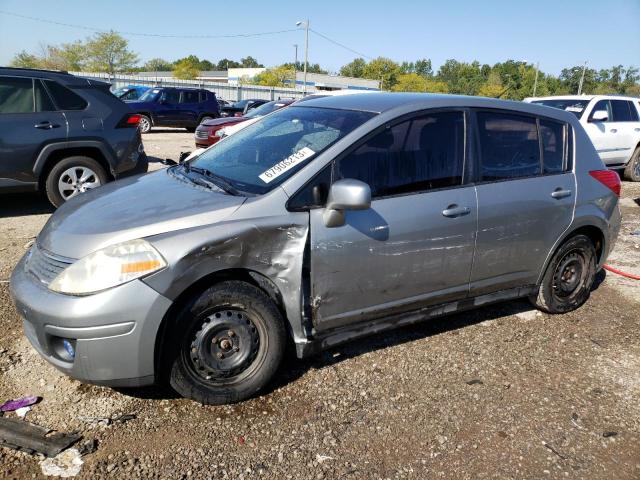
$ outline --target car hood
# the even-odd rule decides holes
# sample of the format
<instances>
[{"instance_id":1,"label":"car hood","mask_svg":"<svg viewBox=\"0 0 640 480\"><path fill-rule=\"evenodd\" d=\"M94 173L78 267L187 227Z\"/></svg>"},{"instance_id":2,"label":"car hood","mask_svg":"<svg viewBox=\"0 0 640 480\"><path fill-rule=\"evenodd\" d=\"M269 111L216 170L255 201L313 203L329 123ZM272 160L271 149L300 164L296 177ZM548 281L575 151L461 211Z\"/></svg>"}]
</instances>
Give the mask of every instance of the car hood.
<instances>
[{"instance_id":1,"label":"car hood","mask_svg":"<svg viewBox=\"0 0 640 480\"><path fill-rule=\"evenodd\" d=\"M207 120L203 121L200 125L205 126L220 126L229 125L241 122L247 120L242 117L225 117L223 118L219 118Z\"/></svg>"},{"instance_id":2,"label":"car hood","mask_svg":"<svg viewBox=\"0 0 640 480\"><path fill-rule=\"evenodd\" d=\"M165 170L130 178L108 184L79 196L62 205L50 218L36 240L39 246L57 255L77 259L106 246L133 239L148 237L162 233L206 225L222 221L228 217L243 204L247 197L235 196L199 187L177 177Z\"/></svg>"}]
</instances>

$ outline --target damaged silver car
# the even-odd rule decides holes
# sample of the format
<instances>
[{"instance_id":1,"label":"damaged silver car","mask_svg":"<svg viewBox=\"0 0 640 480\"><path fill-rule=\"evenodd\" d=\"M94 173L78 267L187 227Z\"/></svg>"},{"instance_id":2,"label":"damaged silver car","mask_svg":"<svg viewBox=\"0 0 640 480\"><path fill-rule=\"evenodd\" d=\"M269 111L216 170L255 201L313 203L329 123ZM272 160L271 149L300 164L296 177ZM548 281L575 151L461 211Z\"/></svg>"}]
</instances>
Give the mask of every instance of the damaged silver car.
<instances>
[{"instance_id":1,"label":"damaged silver car","mask_svg":"<svg viewBox=\"0 0 640 480\"><path fill-rule=\"evenodd\" d=\"M87 382L117 386L139 386L167 380L182 395L207 404L233 403L250 397L263 388L278 369L287 343L292 341L300 358L364 335L498 301L527 296L545 312L560 313L576 309L588 299L595 275L612 249L620 225L618 176L605 168L576 118L571 113L529 104L470 97L384 93L315 99L275 112L187 162L168 169L110 184L67 202L53 214L33 246L13 271L10 287L28 338L41 355L68 375Z\"/></svg>"}]
</instances>

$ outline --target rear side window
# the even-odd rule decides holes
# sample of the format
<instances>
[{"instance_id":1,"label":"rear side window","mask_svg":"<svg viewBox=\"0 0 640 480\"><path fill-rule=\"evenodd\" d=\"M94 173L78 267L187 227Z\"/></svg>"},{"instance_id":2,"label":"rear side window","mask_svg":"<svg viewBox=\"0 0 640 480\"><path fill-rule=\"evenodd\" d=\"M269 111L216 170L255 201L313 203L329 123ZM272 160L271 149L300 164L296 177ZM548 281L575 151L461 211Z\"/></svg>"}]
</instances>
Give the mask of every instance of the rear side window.
<instances>
[{"instance_id":1,"label":"rear side window","mask_svg":"<svg viewBox=\"0 0 640 480\"><path fill-rule=\"evenodd\" d=\"M370 185L373 198L457 186L462 184L465 142L465 129L464 114L460 112L439 112L418 117L402 122L384 130L367 141L347 156L338 161L336 165L336 179L349 178L360 180Z\"/></svg>"},{"instance_id":2,"label":"rear side window","mask_svg":"<svg viewBox=\"0 0 640 480\"><path fill-rule=\"evenodd\" d=\"M561 173L566 169L568 152L568 126L563 123L540 119L540 134L542 142L543 152L543 170L545 174Z\"/></svg>"},{"instance_id":3,"label":"rear side window","mask_svg":"<svg viewBox=\"0 0 640 480\"><path fill-rule=\"evenodd\" d=\"M57 82L48 80L45 80L46 86L59 110L84 110L88 105L86 101L68 88L63 86Z\"/></svg>"},{"instance_id":4,"label":"rear side window","mask_svg":"<svg viewBox=\"0 0 640 480\"><path fill-rule=\"evenodd\" d=\"M8 114L15 113L32 113L34 110L34 103L33 82L31 78L9 77L0 77L0 113Z\"/></svg>"},{"instance_id":5,"label":"rear side window","mask_svg":"<svg viewBox=\"0 0 640 480\"><path fill-rule=\"evenodd\" d=\"M36 112L55 111L56 109L49 95L40 80L35 80L34 83L35 105Z\"/></svg>"},{"instance_id":6,"label":"rear side window","mask_svg":"<svg viewBox=\"0 0 640 480\"><path fill-rule=\"evenodd\" d=\"M168 104L178 104L179 102L180 92L176 90L172 90L168 89L170 90L164 90L162 93L162 97L161 97L164 102Z\"/></svg>"},{"instance_id":7,"label":"rear side window","mask_svg":"<svg viewBox=\"0 0 640 480\"><path fill-rule=\"evenodd\" d=\"M213 94L209 93L206 91L200 91L200 102L206 102L210 96L212 100L213 98Z\"/></svg>"},{"instance_id":8,"label":"rear side window","mask_svg":"<svg viewBox=\"0 0 640 480\"><path fill-rule=\"evenodd\" d=\"M541 171L540 152L536 121L534 118L504 113L482 111L477 113L481 160L480 174L482 181L494 181L539 175Z\"/></svg>"},{"instance_id":9,"label":"rear side window","mask_svg":"<svg viewBox=\"0 0 640 480\"><path fill-rule=\"evenodd\" d=\"M611 100L612 109L613 113L613 121L618 122L627 122L637 120L637 111L636 114L636 119L632 118L632 114L631 109L633 106L630 101L620 100Z\"/></svg>"},{"instance_id":10,"label":"rear side window","mask_svg":"<svg viewBox=\"0 0 640 480\"><path fill-rule=\"evenodd\" d=\"M181 103L198 103L199 101L199 92L197 91L182 91Z\"/></svg>"}]
</instances>

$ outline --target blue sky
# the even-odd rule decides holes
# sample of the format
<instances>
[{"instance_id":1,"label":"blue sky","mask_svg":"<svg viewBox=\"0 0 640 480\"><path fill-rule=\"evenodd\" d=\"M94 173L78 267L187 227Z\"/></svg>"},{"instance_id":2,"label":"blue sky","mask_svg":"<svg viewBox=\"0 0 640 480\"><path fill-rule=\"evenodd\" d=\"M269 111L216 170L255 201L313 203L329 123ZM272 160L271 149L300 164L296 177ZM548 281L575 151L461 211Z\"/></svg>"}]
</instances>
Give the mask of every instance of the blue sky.
<instances>
[{"instance_id":1,"label":"blue sky","mask_svg":"<svg viewBox=\"0 0 640 480\"><path fill-rule=\"evenodd\" d=\"M557 75L563 67L581 64L587 59L591 68L603 68L618 64L640 66L640 0L535 0L526 2L513 0L422 0L368 1L274 2L243 0L219 2L181 2L158 0L152 2L72 0L0 0L0 10L60 22L121 31L182 35L255 33L295 28L296 21L309 18L312 29L371 57L386 56L398 61L431 58L436 68L448 58L492 64L509 58L540 63L541 70ZM215 61L223 57L236 58L251 55L268 66L294 60L294 43L299 44L299 59L304 55L304 31L295 31L276 35L238 39L186 39L128 36L131 49L138 53L143 61L157 56L170 60L190 54ZM84 38L92 32L79 29L13 17L0 13L0 65L6 65L19 50L38 51L40 44L57 44ZM333 71L352 60L356 55L311 33L308 59Z\"/></svg>"}]
</instances>

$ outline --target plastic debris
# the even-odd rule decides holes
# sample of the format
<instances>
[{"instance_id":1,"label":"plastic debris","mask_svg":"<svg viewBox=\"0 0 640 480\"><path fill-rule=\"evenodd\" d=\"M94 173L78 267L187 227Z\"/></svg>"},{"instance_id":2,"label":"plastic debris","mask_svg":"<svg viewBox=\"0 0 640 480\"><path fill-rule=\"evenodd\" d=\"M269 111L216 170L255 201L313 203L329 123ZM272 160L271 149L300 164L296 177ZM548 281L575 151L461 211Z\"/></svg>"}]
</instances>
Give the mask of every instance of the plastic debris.
<instances>
[{"instance_id":1,"label":"plastic debris","mask_svg":"<svg viewBox=\"0 0 640 480\"><path fill-rule=\"evenodd\" d=\"M333 460L333 457L328 456L319 454L316 454L316 460L318 463L322 463L328 460Z\"/></svg>"},{"instance_id":2,"label":"plastic debris","mask_svg":"<svg viewBox=\"0 0 640 480\"><path fill-rule=\"evenodd\" d=\"M9 400L4 403L0 406L0 411L6 412L10 411L14 411L27 406L33 405L39 401L39 397L35 396L27 396L17 399Z\"/></svg>"},{"instance_id":3,"label":"plastic debris","mask_svg":"<svg viewBox=\"0 0 640 480\"><path fill-rule=\"evenodd\" d=\"M90 424L108 426L114 423L124 423L128 421L136 418L136 414L123 414L112 417L90 417L82 416L78 417L79 420Z\"/></svg>"},{"instance_id":4,"label":"plastic debris","mask_svg":"<svg viewBox=\"0 0 640 480\"><path fill-rule=\"evenodd\" d=\"M49 457L54 457L82 438L80 434L74 432L68 434L59 432L51 434L52 430L21 420L0 417L0 446L2 446L30 453L41 453Z\"/></svg>"},{"instance_id":5,"label":"plastic debris","mask_svg":"<svg viewBox=\"0 0 640 480\"><path fill-rule=\"evenodd\" d=\"M71 448L61 453L53 458L47 458L41 461L40 464L42 472L45 476L53 476L65 478L73 477L79 474L83 463L80 452L76 448Z\"/></svg>"},{"instance_id":6,"label":"plastic debris","mask_svg":"<svg viewBox=\"0 0 640 480\"><path fill-rule=\"evenodd\" d=\"M97 450L98 446L98 440L94 438L94 439L84 442L78 449L81 455L84 456L93 453Z\"/></svg>"},{"instance_id":7,"label":"plastic debris","mask_svg":"<svg viewBox=\"0 0 640 480\"><path fill-rule=\"evenodd\" d=\"M632 232L631 231L631 235L638 236L640 236L640 228L636 230Z\"/></svg>"},{"instance_id":8,"label":"plastic debris","mask_svg":"<svg viewBox=\"0 0 640 480\"><path fill-rule=\"evenodd\" d=\"M15 412L19 418L25 418L26 415L31 409L30 405L16 409Z\"/></svg>"}]
</instances>

